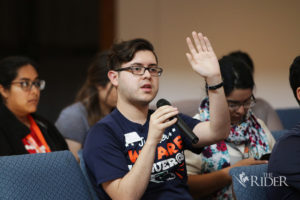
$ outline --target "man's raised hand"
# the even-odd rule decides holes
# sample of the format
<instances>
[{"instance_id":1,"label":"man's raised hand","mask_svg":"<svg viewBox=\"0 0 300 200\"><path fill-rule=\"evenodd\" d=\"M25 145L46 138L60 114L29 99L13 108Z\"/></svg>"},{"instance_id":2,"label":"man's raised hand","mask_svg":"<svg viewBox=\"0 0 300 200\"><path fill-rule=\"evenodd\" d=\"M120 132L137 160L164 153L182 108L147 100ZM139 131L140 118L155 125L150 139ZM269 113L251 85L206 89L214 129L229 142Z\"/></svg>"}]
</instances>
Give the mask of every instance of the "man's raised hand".
<instances>
[{"instance_id":1,"label":"man's raised hand","mask_svg":"<svg viewBox=\"0 0 300 200\"><path fill-rule=\"evenodd\" d=\"M213 77L215 76L219 76L220 74L220 69L219 65L218 60L209 41L207 37L203 36L202 33L197 33L193 30L192 35L194 41L194 45L192 41L188 36L186 39L187 44L190 51L189 53L186 53L186 55L194 71L195 71L205 78Z\"/></svg>"}]
</instances>

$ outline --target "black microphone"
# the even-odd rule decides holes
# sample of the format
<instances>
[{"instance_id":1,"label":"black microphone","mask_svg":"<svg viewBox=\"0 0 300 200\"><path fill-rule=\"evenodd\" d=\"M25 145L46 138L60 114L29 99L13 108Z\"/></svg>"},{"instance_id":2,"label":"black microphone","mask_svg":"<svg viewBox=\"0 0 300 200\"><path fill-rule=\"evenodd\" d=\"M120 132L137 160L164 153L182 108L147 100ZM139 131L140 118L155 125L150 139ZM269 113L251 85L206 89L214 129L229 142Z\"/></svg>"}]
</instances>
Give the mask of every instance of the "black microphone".
<instances>
[{"instance_id":1,"label":"black microphone","mask_svg":"<svg viewBox=\"0 0 300 200\"><path fill-rule=\"evenodd\" d=\"M199 139L193 132L187 124L177 115L176 116L174 116L178 119L177 120L176 124L181 131L185 134L190 141L194 144L198 143ZM168 101L164 99L159 99L161 100L158 100L156 104L157 108L158 108L165 105L172 105Z\"/></svg>"}]
</instances>

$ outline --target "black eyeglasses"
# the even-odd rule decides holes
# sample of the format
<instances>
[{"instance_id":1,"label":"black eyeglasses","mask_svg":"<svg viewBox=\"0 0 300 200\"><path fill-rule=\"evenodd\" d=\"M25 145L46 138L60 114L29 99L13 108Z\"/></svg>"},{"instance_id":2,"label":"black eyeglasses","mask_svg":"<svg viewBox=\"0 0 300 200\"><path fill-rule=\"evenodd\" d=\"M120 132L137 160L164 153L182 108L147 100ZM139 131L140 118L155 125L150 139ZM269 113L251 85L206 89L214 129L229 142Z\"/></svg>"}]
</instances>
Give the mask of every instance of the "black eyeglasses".
<instances>
[{"instance_id":1,"label":"black eyeglasses","mask_svg":"<svg viewBox=\"0 0 300 200\"><path fill-rule=\"evenodd\" d=\"M19 84L20 87L25 91L29 91L33 88L31 87L34 86L41 91L42 90L46 87L45 86L46 82L43 80L37 80L33 81L27 80L24 80L20 81L12 82L11 85L14 84Z\"/></svg>"},{"instance_id":2,"label":"black eyeglasses","mask_svg":"<svg viewBox=\"0 0 300 200\"><path fill-rule=\"evenodd\" d=\"M145 67L141 65L133 65L128 67L122 68L120 68L113 71L129 71L133 74L138 75L142 75L144 74L146 70L148 70L151 76L155 76L156 77L161 76L161 75L163 71L163 69L155 65L152 65L148 67Z\"/></svg>"},{"instance_id":3,"label":"black eyeglasses","mask_svg":"<svg viewBox=\"0 0 300 200\"><path fill-rule=\"evenodd\" d=\"M256 102L256 100L254 96L252 94L251 97L247 100L243 102L237 102L229 100L227 100L229 109L231 111L236 111L242 106L245 108L243 109L248 109L254 106Z\"/></svg>"}]
</instances>

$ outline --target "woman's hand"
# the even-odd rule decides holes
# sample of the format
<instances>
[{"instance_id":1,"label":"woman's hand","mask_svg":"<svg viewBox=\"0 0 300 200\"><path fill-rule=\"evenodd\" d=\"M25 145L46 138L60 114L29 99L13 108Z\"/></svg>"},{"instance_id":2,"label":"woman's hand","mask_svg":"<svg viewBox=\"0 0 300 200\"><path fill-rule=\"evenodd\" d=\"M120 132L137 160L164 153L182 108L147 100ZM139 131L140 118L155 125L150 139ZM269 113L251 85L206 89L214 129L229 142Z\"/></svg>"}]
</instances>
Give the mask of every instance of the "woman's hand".
<instances>
[{"instance_id":1,"label":"woman's hand","mask_svg":"<svg viewBox=\"0 0 300 200\"><path fill-rule=\"evenodd\" d=\"M225 174L224 174L229 182L230 181L232 180L232 178L229 173L230 169L231 169L235 167L245 166L256 165L262 164L266 164L269 162L266 160L256 160L253 158L246 158L248 159L244 159L237 162L235 164L230 166L223 169L222 169Z\"/></svg>"},{"instance_id":2,"label":"woman's hand","mask_svg":"<svg viewBox=\"0 0 300 200\"><path fill-rule=\"evenodd\" d=\"M256 160L253 158L246 158L248 159L244 159L239 161L233 165L231 166L234 167L244 166L255 165L262 164L266 164L269 162L266 160Z\"/></svg>"}]
</instances>

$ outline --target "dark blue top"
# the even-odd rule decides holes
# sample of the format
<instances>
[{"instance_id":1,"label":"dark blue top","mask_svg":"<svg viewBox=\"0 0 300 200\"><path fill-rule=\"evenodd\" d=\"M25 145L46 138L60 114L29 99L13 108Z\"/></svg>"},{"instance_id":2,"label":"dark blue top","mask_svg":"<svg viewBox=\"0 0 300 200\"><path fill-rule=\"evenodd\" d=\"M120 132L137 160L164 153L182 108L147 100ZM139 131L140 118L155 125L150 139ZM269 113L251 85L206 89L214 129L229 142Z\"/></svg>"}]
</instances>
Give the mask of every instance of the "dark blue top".
<instances>
[{"instance_id":1,"label":"dark blue top","mask_svg":"<svg viewBox=\"0 0 300 200\"><path fill-rule=\"evenodd\" d=\"M126 118L116 109L112 113L104 118L92 127L88 134L83 152L83 156L86 163L88 172L90 175L91 181L95 187L101 199L110 199L101 186L102 183L120 178L126 175L132 167L136 160L140 151L143 147L147 138L150 116L154 111L149 111L147 122L143 125L130 121ZM200 154L202 149L194 149L191 143L179 130L177 126L174 125L166 129L160 142L157 146L156 153L151 176L148 186L142 198L143 199L159 200L174 199L192 199L188 191L187 183L187 176L184 155L184 149L188 149ZM188 116L180 114L180 116L185 122L192 130L199 121Z\"/></svg>"},{"instance_id":2,"label":"dark blue top","mask_svg":"<svg viewBox=\"0 0 300 200\"><path fill-rule=\"evenodd\" d=\"M298 123L296 127L290 130L281 137L277 142L274 147L269 161L268 172L272 174L272 177L280 177L281 175L281 185L277 178L277 182L272 184L272 187L267 187L267 193L268 199L276 200L277 199L300 199L300 123ZM289 186L285 186L284 182Z\"/></svg>"}]
</instances>

